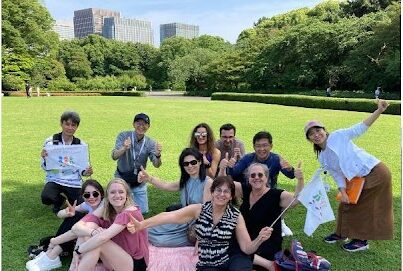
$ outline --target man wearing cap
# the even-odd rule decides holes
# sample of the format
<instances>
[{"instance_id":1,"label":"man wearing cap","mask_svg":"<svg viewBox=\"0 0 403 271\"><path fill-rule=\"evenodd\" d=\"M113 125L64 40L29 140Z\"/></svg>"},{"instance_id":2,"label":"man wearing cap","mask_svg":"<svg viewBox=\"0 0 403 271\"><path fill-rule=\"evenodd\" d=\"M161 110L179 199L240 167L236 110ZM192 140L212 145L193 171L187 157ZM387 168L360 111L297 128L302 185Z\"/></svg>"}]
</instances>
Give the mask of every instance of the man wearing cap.
<instances>
[{"instance_id":1,"label":"man wearing cap","mask_svg":"<svg viewBox=\"0 0 403 271\"><path fill-rule=\"evenodd\" d=\"M146 168L147 164L147 159L149 159L156 168L160 167L162 163L161 160L162 145L145 135L150 126L150 119L145 113L140 113L135 115L133 123L134 131L123 131L117 136L115 146L112 152L112 159L117 161L117 168L115 172L115 177L122 178L128 183L132 190L134 202L139 205L143 214L149 212L148 204L147 185L144 183L140 183L136 180L141 167Z\"/></svg>"}]
</instances>

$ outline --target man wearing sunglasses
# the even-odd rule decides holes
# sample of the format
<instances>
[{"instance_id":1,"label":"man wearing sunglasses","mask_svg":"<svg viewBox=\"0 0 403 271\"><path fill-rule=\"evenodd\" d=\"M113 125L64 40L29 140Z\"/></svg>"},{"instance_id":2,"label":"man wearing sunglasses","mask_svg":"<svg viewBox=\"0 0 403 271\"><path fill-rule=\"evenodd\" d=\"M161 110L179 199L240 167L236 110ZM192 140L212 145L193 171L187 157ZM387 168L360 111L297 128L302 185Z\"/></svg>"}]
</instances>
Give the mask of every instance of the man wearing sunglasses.
<instances>
[{"instance_id":1,"label":"man wearing sunglasses","mask_svg":"<svg viewBox=\"0 0 403 271\"><path fill-rule=\"evenodd\" d=\"M220 162L225 157L228 152L228 157L231 158L233 163L237 161L245 155L245 150L244 143L240 140L235 137L236 131L236 127L230 123L228 123L221 126L219 132L220 130L220 139L215 142L215 147L220 150L221 154Z\"/></svg>"},{"instance_id":2,"label":"man wearing sunglasses","mask_svg":"<svg viewBox=\"0 0 403 271\"><path fill-rule=\"evenodd\" d=\"M75 200L81 203L80 192L82 180L82 176L90 176L93 172L92 167L91 166L73 171L65 170L67 171L59 170L46 170L46 158L49 154L45 149L46 146L55 145L67 145L86 144L78 138L74 137L74 135L80 123L80 118L78 113L71 111L65 111L60 118L60 125L62 129L62 132L53 135L45 140L44 147L41 153L42 161L41 166L46 172L46 182L41 195L42 203L46 205L53 205L53 211L56 215L61 208L65 201L65 196L72 205Z\"/></svg>"},{"instance_id":3,"label":"man wearing sunglasses","mask_svg":"<svg viewBox=\"0 0 403 271\"><path fill-rule=\"evenodd\" d=\"M142 165L145 170L148 158L152 162L153 166L157 168L161 166L161 157L162 145L145 135L150 126L150 120L149 116L143 113L140 113L135 115L133 123L134 131L126 131L122 132L117 136L115 146L112 152L112 159L117 161L117 168L115 172L115 177L122 178L128 183L132 190L134 202L139 205L143 214L149 211L148 203L147 184L138 182L138 174Z\"/></svg>"}]
</instances>

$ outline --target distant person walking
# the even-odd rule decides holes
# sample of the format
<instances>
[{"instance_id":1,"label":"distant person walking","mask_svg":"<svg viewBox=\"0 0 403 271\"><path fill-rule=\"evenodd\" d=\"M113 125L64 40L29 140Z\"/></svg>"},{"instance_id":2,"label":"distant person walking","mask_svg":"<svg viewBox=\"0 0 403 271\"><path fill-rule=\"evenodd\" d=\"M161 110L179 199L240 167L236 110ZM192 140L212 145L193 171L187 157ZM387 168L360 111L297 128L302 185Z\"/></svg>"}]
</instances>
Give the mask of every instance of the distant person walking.
<instances>
[{"instance_id":1,"label":"distant person walking","mask_svg":"<svg viewBox=\"0 0 403 271\"><path fill-rule=\"evenodd\" d=\"M25 86L25 90L26 92L27 98L30 98L31 97L32 89L31 84L30 86L29 82L26 82Z\"/></svg>"},{"instance_id":2,"label":"distant person walking","mask_svg":"<svg viewBox=\"0 0 403 271\"><path fill-rule=\"evenodd\" d=\"M331 87L328 87L326 90L326 95L327 97L331 97Z\"/></svg>"},{"instance_id":3,"label":"distant person walking","mask_svg":"<svg viewBox=\"0 0 403 271\"><path fill-rule=\"evenodd\" d=\"M375 99L381 98L380 97L381 91L381 87L378 86L375 91L374 93Z\"/></svg>"},{"instance_id":4,"label":"distant person walking","mask_svg":"<svg viewBox=\"0 0 403 271\"><path fill-rule=\"evenodd\" d=\"M38 86L36 86L36 91L37 97L40 97L40 87Z\"/></svg>"}]
</instances>

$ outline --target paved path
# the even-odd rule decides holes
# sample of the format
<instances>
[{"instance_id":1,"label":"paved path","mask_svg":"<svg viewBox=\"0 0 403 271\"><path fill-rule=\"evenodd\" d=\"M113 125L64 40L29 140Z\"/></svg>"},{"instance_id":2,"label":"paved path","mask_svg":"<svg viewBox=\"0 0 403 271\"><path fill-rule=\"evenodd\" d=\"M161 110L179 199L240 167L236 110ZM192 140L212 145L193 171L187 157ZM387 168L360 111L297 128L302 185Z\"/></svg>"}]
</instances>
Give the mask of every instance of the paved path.
<instances>
[{"instance_id":1,"label":"paved path","mask_svg":"<svg viewBox=\"0 0 403 271\"><path fill-rule=\"evenodd\" d=\"M176 91L153 91L151 92L144 92L147 97L157 98L172 99L183 99L202 100L210 100L210 97L189 96L184 96L184 92Z\"/></svg>"}]
</instances>

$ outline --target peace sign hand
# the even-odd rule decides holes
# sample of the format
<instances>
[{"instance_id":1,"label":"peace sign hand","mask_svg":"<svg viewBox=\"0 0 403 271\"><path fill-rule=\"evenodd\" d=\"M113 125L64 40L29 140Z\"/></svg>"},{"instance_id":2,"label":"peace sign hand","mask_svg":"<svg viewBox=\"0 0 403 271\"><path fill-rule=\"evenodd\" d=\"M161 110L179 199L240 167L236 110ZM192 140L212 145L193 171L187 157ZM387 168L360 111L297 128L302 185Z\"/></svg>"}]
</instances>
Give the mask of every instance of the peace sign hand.
<instances>
[{"instance_id":1,"label":"peace sign hand","mask_svg":"<svg viewBox=\"0 0 403 271\"><path fill-rule=\"evenodd\" d=\"M66 198L66 202L67 206L65 210L66 211L66 215L67 217L71 217L75 216L75 210L77 202L77 200L75 200L72 206Z\"/></svg>"}]
</instances>

